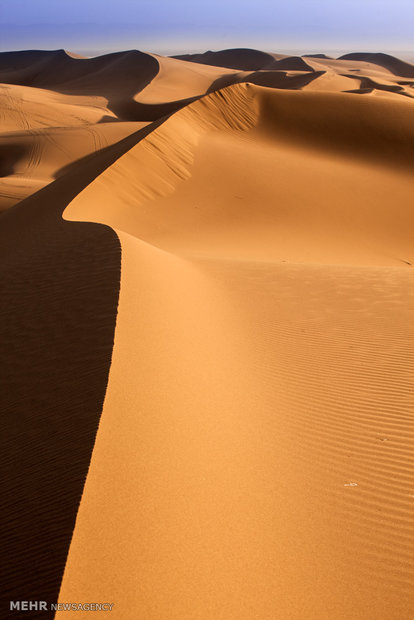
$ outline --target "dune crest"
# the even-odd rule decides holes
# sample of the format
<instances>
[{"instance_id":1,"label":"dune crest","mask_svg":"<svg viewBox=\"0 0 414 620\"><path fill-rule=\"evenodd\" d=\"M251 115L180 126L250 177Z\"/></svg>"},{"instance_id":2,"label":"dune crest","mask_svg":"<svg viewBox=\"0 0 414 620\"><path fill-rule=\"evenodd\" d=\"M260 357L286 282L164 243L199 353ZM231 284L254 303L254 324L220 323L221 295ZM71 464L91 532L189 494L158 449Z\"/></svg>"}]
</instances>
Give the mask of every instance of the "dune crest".
<instances>
[{"instance_id":1,"label":"dune crest","mask_svg":"<svg viewBox=\"0 0 414 620\"><path fill-rule=\"evenodd\" d=\"M411 186L410 173L414 157L411 107L401 103L399 113L386 101L355 98L346 105L347 94L285 92L241 84L231 86L198 100L171 116L78 194L65 211L65 218L103 222L174 253L226 256L264 260L283 259L317 262L399 265L398 253L413 261L409 230L410 213L403 200ZM301 189L295 189L295 177L300 177L310 192L304 204ZM242 174L246 165L256 170L251 179ZM272 180L276 170L284 170L276 186ZM395 204L393 212L386 208L391 195ZM362 244L358 252L355 247L356 239ZM347 175L354 179L350 187L347 181ZM377 181L382 168L382 184ZM326 239L320 252L321 237ZM226 169L226 182L221 181ZM365 174L361 179L358 170Z\"/></svg>"},{"instance_id":2,"label":"dune crest","mask_svg":"<svg viewBox=\"0 0 414 620\"><path fill-rule=\"evenodd\" d=\"M196 146L204 133L213 131L248 131L256 122L258 111L252 87L245 84L229 87L202 98L179 111L169 118L103 173L71 202L65 212L65 218L76 220L80 218L103 221L105 214L116 213L122 217L122 210L126 207L138 208L153 197L166 195L173 192L179 180L184 180L190 176ZM112 192L116 188L116 195Z\"/></svg>"}]
</instances>

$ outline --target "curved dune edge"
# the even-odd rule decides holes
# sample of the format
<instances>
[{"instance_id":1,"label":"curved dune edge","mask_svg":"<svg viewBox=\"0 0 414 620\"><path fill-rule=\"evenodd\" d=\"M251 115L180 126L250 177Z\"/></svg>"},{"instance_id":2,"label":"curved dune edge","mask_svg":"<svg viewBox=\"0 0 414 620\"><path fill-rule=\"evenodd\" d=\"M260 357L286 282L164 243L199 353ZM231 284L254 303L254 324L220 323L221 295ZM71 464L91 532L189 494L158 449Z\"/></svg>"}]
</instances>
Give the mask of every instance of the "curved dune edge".
<instances>
[{"instance_id":1,"label":"curved dune edge","mask_svg":"<svg viewBox=\"0 0 414 620\"><path fill-rule=\"evenodd\" d=\"M114 230L99 224L63 221L61 214L69 199L79 190L79 181L84 173L90 182L86 169L82 173L61 179L2 215L0 231L0 272L2 287L0 310L1 361L0 398L2 447L1 452L3 478L1 506L3 530L2 535L2 618L17 614L10 611L9 602L23 600L56 602L104 400L112 352L120 279L120 244ZM50 611L29 612L31 618L52 618L54 614Z\"/></svg>"},{"instance_id":2,"label":"curved dune edge","mask_svg":"<svg viewBox=\"0 0 414 620\"><path fill-rule=\"evenodd\" d=\"M411 387L414 295L411 270L401 260L393 266L316 264L245 256L242 245L236 255L227 238L218 254L208 245L202 257L183 249L185 234L171 249L171 236L157 247L139 236L116 229L122 248L121 285L113 357L104 407L59 595L59 601L90 600L114 602L110 617L181 618L298 618L382 619L410 617L414 608L413 588L414 578L412 446L414 442L413 397ZM237 140L258 142L256 156L266 148L262 125L241 131L216 128L190 144L194 162L184 175L175 174L176 154L172 152L171 186L160 192L137 193L136 208L178 210L184 188L191 203L191 183L204 191L204 171L214 188L214 166L232 171L226 147L237 156ZM317 157L324 140L315 144L314 133L298 137L306 115L292 98L276 98L278 111L298 116L298 125L275 126L288 166ZM347 169L352 143L347 143L346 122L339 132L340 157L330 164L355 181L358 169L378 171L386 188L387 158L372 158L373 144L363 147L362 160L367 157L370 165ZM100 184L108 193L133 152L127 152L73 200L64 217L79 217ZM167 148L160 136L175 122L173 117L132 150ZM388 105L367 109L367 116L358 121L368 137L376 131L368 122L371 110L390 110ZM390 183L410 183L405 174L389 167ZM313 123L330 125L324 114L308 108ZM308 201L314 188L302 185L302 200ZM214 162L211 148L224 154ZM172 151L162 151L163 167ZM205 172L205 160L214 163ZM249 176L257 173L248 163ZM322 162L329 172L329 157ZM98 189L100 202L105 192Z\"/></svg>"},{"instance_id":3,"label":"curved dune edge","mask_svg":"<svg viewBox=\"0 0 414 620\"><path fill-rule=\"evenodd\" d=\"M6 210L65 174L81 160L88 157L145 127L149 123L127 122L107 123L68 127L52 127L21 130L0 134L0 212Z\"/></svg>"},{"instance_id":4,"label":"curved dune edge","mask_svg":"<svg viewBox=\"0 0 414 620\"><path fill-rule=\"evenodd\" d=\"M2 505L3 524L2 549L4 555L2 608L7 616L10 601L26 600L56 602L105 396L112 353L120 280L120 242L114 230L100 224L63 221L62 212L73 197L142 137L148 129L144 127L86 160L79 162L56 181L4 213L1 218L0 241L2 295L0 305L2 349L1 387L3 484ZM54 613L49 605L48 611L29 612L31 617L53 617Z\"/></svg>"},{"instance_id":5,"label":"curved dune edge","mask_svg":"<svg viewBox=\"0 0 414 620\"><path fill-rule=\"evenodd\" d=\"M247 130L257 123L258 107L251 85L243 84L228 87L197 100L169 117L112 165L105 170L68 205L63 216L68 219L103 219L106 213L129 204L132 195L135 206L140 206L157 196L162 196L174 192L178 181L190 177L194 150L204 133L211 131ZM106 193L111 187L110 196ZM112 192L115 187L117 196Z\"/></svg>"},{"instance_id":6,"label":"curved dune edge","mask_svg":"<svg viewBox=\"0 0 414 620\"><path fill-rule=\"evenodd\" d=\"M248 84L236 84L207 95L170 116L80 192L65 210L64 218L103 222L171 253L188 256L333 264L368 264L403 266L414 262L411 239L412 212L406 199L412 189L411 171L414 163L413 107L402 102L355 97L339 93L277 91Z\"/></svg>"},{"instance_id":7,"label":"curved dune edge","mask_svg":"<svg viewBox=\"0 0 414 620\"><path fill-rule=\"evenodd\" d=\"M412 487L413 401L410 388L413 363L411 348L413 299L411 274L399 269L321 267L248 263L186 261L152 247L124 233L119 233L122 246L121 288L114 351L106 399L62 583L59 601L93 600L114 602L113 616L125 619L137 614L150 618L250 618L255 615L265 618L409 618L413 603Z\"/></svg>"}]
</instances>

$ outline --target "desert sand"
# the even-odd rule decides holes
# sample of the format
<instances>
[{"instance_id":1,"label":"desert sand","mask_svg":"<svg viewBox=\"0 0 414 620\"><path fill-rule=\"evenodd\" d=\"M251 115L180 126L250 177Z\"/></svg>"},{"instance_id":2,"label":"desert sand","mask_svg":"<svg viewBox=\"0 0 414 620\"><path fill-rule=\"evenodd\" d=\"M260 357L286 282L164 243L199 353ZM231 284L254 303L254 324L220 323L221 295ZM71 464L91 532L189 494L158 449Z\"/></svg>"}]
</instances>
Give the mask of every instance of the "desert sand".
<instances>
[{"instance_id":1,"label":"desert sand","mask_svg":"<svg viewBox=\"0 0 414 620\"><path fill-rule=\"evenodd\" d=\"M99 616L118 619L191 620L400 620L414 617L414 304L413 267L414 65L385 54L355 53L336 59L320 55L297 57L243 49L173 57L131 51L84 59L63 50L0 53L0 224L3 294L1 330L5 347L2 401L7 487L4 496L7 545L6 598L68 603L110 602L114 609ZM77 611L57 611L56 619L84 617ZM55 617L51 610L30 617Z\"/></svg>"}]
</instances>

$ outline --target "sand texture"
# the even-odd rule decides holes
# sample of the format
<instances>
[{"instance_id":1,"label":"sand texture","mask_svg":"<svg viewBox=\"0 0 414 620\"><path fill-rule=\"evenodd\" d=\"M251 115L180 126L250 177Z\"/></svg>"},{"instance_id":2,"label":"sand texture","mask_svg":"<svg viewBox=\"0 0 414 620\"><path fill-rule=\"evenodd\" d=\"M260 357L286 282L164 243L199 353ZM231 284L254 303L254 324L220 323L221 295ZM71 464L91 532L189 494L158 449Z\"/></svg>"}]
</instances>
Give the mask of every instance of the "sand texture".
<instances>
[{"instance_id":1,"label":"sand texture","mask_svg":"<svg viewBox=\"0 0 414 620\"><path fill-rule=\"evenodd\" d=\"M0 53L0 249L2 360L0 402L6 482L2 500L6 562L5 600L43 600L66 603L110 602L115 606L98 617L133 620L410 620L414 615L414 66L385 54L351 53L334 60L323 55L299 57L244 49L171 57L132 51L85 59L61 50ZM50 611L24 617L81 618L80 611Z\"/></svg>"}]
</instances>

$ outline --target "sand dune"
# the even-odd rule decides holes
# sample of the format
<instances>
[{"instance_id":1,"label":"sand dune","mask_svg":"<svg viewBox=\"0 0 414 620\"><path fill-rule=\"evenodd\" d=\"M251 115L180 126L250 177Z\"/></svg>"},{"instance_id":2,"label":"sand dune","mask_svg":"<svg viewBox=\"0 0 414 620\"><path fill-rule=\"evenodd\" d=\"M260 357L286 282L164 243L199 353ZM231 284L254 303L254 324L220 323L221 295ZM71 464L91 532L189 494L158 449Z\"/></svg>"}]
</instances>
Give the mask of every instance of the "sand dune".
<instances>
[{"instance_id":1,"label":"sand dune","mask_svg":"<svg viewBox=\"0 0 414 620\"><path fill-rule=\"evenodd\" d=\"M291 70L302 70L313 71L303 58L296 56L286 56L278 54L271 54L251 49L230 49L225 51L215 52L209 51L203 54L185 55L174 57L178 59L202 64L247 71L288 69Z\"/></svg>"},{"instance_id":2,"label":"sand dune","mask_svg":"<svg viewBox=\"0 0 414 620\"><path fill-rule=\"evenodd\" d=\"M414 515L413 278L412 207L414 148L413 66L383 54L350 54L334 60L321 54L297 57L240 49L170 58L130 51L85 60L62 50L0 54L0 172L3 303L1 327L6 348L1 390L7 487L3 495L7 539L6 598L115 603L107 618L248 619L400 620L414 616ZM55 618L81 617L78 611L60 611Z\"/></svg>"},{"instance_id":3,"label":"sand dune","mask_svg":"<svg viewBox=\"0 0 414 620\"><path fill-rule=\"evenodd\" d=\"M28 86L58 90L68 93L105 95L106 92L113 93L121 89L120 96L128 97L130 92L135 93L145 87L158 72L158 63L152 55L134 50L110 54L94 58L77 58L70 55L64 50L52 51L12 52L0 54L0 78L3 83L24 84Z\"/></svg>"},{"instance_id":4,"label":"sand dune","mask_svg":"<svg viewBox=\"0 0 414 620\"><path fill-rule=\"evenodd\" d=\"M118 123L92 124L77 127L55 127L9 132L0 135L0 210L6 209L48 184L69 170L70 164L96 152L116 142L146 126L147 123L135 123L122 122Z\"/></svg>"},{"instance_id":5,"label":"sand dune","mask_svg":"<svg viewBox=\"0 0 414 620\"><path fill-rule=\"evenodd\" d=\"M403 258L414 263L410 233L411 211L406 199L411 190L411 171L414 159L414 138L411 106L393 104L356 97L345 105L348 95L284 92L238 84L208 96L176 113L81 192L66 210L65 217L105 222L166 250L177 253L266 260L271 259L308 260L312 262L397 264ZM244 167L256 169L254 175L240 175ZM235 127L246 131L234 135L228 132ZM304 186L309 193L306 203L302 200ZM375 120L376 114L381 121L381 135ZM278 183L271 182L277 169ZM300 177L301 187L294 187ZM151 210L146 204L151 197ZM392 200L393 211L387 207Z\"/></svg>"},{"instance_id":6,"label":"sand dune","mask_svg":"<svg viewBox=\"0 0 414 620\"><path fill-rule=\"evenodd\" d=\"M394 74L403 77L414 77L414 66L411 64L387 54L379 53L351 53L340 57L340 60L355 60L372 63L380 66Z\"/></svg>"}]
</instances>

